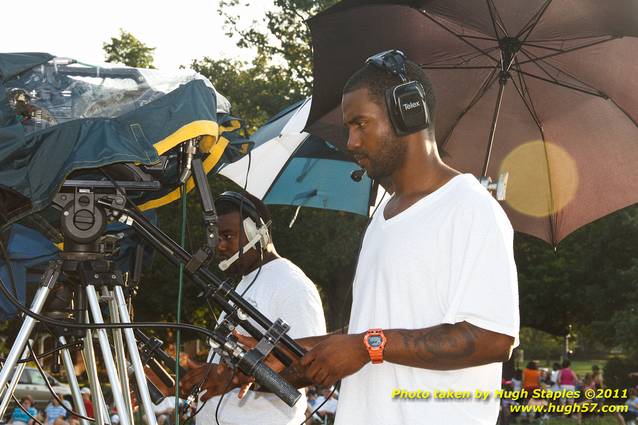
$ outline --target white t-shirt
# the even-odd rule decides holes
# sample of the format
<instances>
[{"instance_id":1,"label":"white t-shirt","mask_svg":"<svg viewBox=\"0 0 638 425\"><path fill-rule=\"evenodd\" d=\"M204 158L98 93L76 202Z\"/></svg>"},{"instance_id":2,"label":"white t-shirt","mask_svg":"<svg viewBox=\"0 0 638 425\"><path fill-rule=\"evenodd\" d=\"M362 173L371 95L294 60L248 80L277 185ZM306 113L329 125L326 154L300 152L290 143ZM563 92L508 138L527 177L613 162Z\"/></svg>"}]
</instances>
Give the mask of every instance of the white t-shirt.
<instances>
[{"instance_id":1,"label":"white t-shirt","mask_svg":"<svg viewBox=\"0 0 638 425\"><path fill-rule=\"evenodd\" d=\"M387 220L382 216L387 201L380 206L365 235L353 286L353 303L349 327L349 333L360 333L372 328L395 329L417 329L466 321L481 328L513 336L518 341L519 321L517 276L513 253L513 230L502 208L471 174L455 177L439 189L418 201L401 213ZM502 364L498 363L456 370L443 371L422 369L385 362L379 365L366 364L361 370L342 381L335 425L392 425L435 424L456 425L495 424L500 404L493 396L488 401L427 399L392 399L393 389L404 389L410 391L470 391L473 396L477 389L492 392L500 388Z\"/></svg>"},{"instance_id":2,"label":"white t-shirt","mask_svg":"<svg viewBox=\"0 0 638 425\"><path fill-rule=\"evenodd\" d=\"M291 328L287 335L295 339L325 334L326 330L322 304L318 291L312 281L305 275L301 269L287 259L279 258L264 264L256 280L243 296L249 303L272 321L280 318L286 321ZM237 396L239 389L235 389L225 395L221 404L218 417L221 425L248 425L253 424L266 425L299 424L304 420L307 404L305 392L295 405L291 408L273 394L255 391L250 391L240 400ZM219 402L219 397L212 397L195 417L197 424L207 425L215 423L215 410ZM235 291L241 295L255 277L257 269L242 278ZM260 329L260 325L254 324Z\"/></svg>"}]
</instances>

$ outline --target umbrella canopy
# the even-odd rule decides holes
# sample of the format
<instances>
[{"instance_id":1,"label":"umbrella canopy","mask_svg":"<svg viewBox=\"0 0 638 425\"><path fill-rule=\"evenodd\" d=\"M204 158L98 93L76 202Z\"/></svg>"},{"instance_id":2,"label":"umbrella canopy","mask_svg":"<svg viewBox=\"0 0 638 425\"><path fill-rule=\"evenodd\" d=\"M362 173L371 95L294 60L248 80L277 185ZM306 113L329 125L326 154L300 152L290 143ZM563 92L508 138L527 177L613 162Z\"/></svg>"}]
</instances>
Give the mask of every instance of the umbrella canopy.
<instances>
[{"instance_id":1,"label":"umbrella canopy","mask_svg":"<svg viewBox=\"0 0 638 425\"><path fill-rule=\"evenodd\" d=\"M435 0L375 1L344 0L310 20L314 54L314 99L306 131L334 141L339 147L345 144L340 107L341 91L348 77L363 65L366 58L382 50L398 49L424 68L432 80L438 99L435 130L437 140L448 164L462 171L494 178L504 172L510 172L505 209L516 230L539 238L555 245L576 229L600 217L637 202L638 159L638 56L633 54L638 48L638 2L634 0L489 0L485 1Z\"/></svg>"},{"instance_id":2,"label":"umbrella canopy","mask_svg":"<svg viewBox=\"0 0 638 425\"><path fill-rule=\"evenodd\" d=\"M370 206L375 203L378 188L365 174L358 182L351 178L352 171L359 168L349 156L321 138L310 135L302 131L310 109L310 98L288 107L273 117L251 137L256 147L245 157L222 168L220 173L229 178L268 204L303 206L343 211L364 215L368 215Z\"/></svg>"}]
</instances>

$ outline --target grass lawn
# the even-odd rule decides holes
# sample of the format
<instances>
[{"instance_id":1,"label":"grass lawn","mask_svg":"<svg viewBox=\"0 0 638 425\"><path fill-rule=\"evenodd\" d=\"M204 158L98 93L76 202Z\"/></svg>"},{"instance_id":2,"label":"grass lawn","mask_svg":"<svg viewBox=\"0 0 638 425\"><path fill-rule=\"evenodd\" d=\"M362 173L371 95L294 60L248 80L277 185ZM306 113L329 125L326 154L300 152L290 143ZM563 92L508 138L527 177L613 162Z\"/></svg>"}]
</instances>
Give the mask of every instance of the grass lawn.
<instances>
[{"instance_id":1,"label":"grass lawn","mask_svg":"<svg viewBox=\"0 0 638 425\"><path fill-rule=\"evenodd\" d=\"M593 360L573 360L571 364L572 370L582 379L586 373L591 373L591 367L595 364L599 366L602 371L607 361L606 359L595 359ZM545 361L541 361L538 365L542 367L546 367L551 369L551 362L546 365ZM527 361L523 364L527 364ZM598 425L597 423L593 425Z\"/></svg>"},{"instance_id":2,"label":"grass lawn","mask_svg":"<svg viewBox=\"0 0 638 425\"><path fill-rule=\"evenodd\" d=\"M582 379L586 373L591 373L591 367L595 364L599 366L602 371L606 363L605 359L600 360L588 360L584 361L578 360L573 361L571 366L575 373Z\"/></svg>"}]
</instances>

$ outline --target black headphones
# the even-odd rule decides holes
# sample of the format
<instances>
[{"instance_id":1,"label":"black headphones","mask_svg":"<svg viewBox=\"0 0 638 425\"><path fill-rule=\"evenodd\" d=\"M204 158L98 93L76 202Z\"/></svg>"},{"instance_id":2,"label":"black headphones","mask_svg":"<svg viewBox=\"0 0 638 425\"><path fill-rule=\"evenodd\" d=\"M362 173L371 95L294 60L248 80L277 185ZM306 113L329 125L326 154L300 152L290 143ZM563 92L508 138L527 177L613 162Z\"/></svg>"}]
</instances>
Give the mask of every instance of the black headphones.
<instances>
[{"instance_id":1,"label":"black headphones","mask_svg":"<svg viewBox=\"0 0 638 425\"><path fill-rule=\"evenodd\" d=\"M268 223L265 223L253 202L245 196L240 193L232 191L225 191L216 198L215 202L229 202L241 209L242 213L248 216L243 222L244 233L249 241L253 239L258 233L262 233L261 235L260 242L263 250L271 242L270 235L268 231Z\"/></svg>"},{"instance_id":2,"label":"black headphones","mask_svg":"<svg viewBox=\"0 0 638 425\"><path fill-rule=\"evenodd\" d=\"M405 66L406 57L403 52L396 50L388 50L374 55L366 60L365 64L370 64L400 78L401 83L386 90L386 104L391 122L396 133L401 136L413 133L429 127L430 119L425 97L425 91L421 83L417 81L408 81Z\"/></svg>"}]
</instances>

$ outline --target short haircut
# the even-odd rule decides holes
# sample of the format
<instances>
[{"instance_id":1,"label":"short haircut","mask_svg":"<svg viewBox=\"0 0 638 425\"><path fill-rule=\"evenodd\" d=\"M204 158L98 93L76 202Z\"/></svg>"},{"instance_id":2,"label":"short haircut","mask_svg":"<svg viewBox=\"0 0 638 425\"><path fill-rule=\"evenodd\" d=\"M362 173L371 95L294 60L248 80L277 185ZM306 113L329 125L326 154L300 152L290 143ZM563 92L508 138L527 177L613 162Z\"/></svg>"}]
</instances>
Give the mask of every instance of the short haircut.
<instances>
[{"instance_id":1,"label":"short haircut","mask_svg":"<svg viewBox=\"0 0 638 425\"><path fill-rule=\"evenodd\" d=\"M250 201L254 206L261 220L266 224L270 222L272 218L269 210L265 204L258 198L247 192L237 192L239 193ZM216 211L219 216L240 211L240 207L238 204L228 200L223 199L215 200L215 205ZM247 211L247 207L242 207L242 220L252 216ZM270 225L269 230L272 236L271 226Z\"/></svg>"},{"instance_id":2,"label":"short haircut","mask_svg":"<svg viewBox=\"0 0 638 425\"><path fill-rule=\"evenodd\" d=\"M344 94L363 88L367 88L370 95L375 103L381 106L385 109L386 105L385 96L386 90L401 83L400 77L392 74L372 64L366 64L353 74L346 83L343 90ZM417 81L421 83L425 92L425 99L428 110L430 121L430 128L432 131L434 127L436 108L436 100L431 80L419 65L407 59L405 63L406 76L409 81Z\"/></svg>"}]
</instances>

